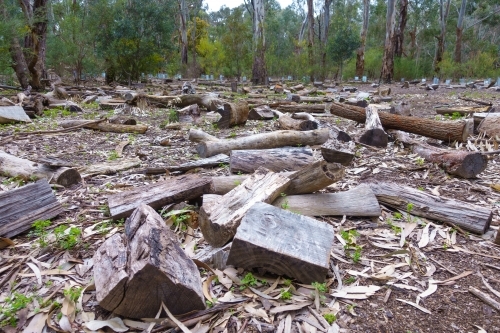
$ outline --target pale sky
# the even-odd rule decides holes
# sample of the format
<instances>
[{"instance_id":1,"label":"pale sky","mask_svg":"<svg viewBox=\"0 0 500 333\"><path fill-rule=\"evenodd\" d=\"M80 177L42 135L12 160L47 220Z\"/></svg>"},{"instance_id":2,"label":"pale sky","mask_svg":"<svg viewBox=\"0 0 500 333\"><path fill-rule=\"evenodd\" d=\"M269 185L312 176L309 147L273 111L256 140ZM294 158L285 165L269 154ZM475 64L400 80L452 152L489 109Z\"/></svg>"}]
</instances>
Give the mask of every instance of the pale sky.
<instances>
[{"instance_id":1,"label":"pale sky","mask_svg":"<svg viewBox=\"0 0 500 333\"><path fill-rule=\"evenodd\" d=\"M216 11L220 9L223 5L230 8L234 8L244 3L244 1L242 0L205 0L204 3L209 5L209 11ZM291 4L293 0L277 0L280 4L281 8L284 8ZM248 0L247 3L248 3L252 2Z\"/></svg>"}]
</instances>

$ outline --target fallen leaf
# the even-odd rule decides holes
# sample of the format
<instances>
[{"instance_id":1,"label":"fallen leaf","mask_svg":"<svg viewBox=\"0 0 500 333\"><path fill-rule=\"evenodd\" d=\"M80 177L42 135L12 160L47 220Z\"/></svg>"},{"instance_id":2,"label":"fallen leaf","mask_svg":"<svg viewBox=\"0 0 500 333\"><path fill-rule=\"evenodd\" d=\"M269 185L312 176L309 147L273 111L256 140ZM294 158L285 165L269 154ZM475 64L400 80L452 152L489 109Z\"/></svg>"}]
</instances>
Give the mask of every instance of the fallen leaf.
<instances>
[{"instance_id":1,"label":"fallen leaf","mask_svg":"<svg viewBox=\"0 0 500 333\"><path fill-rule=\"evenodd\" d=\"M428 245L429 241L429 229L431 224L429 222L424 228L422 232L421 238L418 244L418 248L422 248Z\"/></svg>"},{"instance_id":2,"label":"fallen leaf","mask_svg":"<svg viewBox=\"0 0 500 333\"><path fill-rule=\"evenodd\" d=\"M7 247L15 245L15 243L11 240L8 238L6 238L0 237L0 249L3 249Z\"/></svg>"},{"instance_id":3,"label":"fallen leaf","mask_svg":"<svg viewBox=\"0 0 500 333\"><path fill-rule=\"evenodd\" d=\"M63 315L59 321L59 325L61 329L65 332L72 332L74 331L69 319L67 316Z\"/></svg>"},{"instance_id":4,"label":"fallen leaf","mask_svg":"<svg viewBox=\"0 0 500 333\"><path fill-rule=\"evenodd\" d=\"M448 282L457 280L467 276L473 273L473 271L466 271L454 277L441 281L434 281L435 284L443 284Z\"/></svg>"},{"instance_id":5,"label":"fallen leaf","mask_svg":"<svg viewBox=\"0 0 500 333\"><path fill-rule=\"evenodd\" d=\"M35 264L31 263L26 263L31 269L34 273L37 279L39 285L42 285L42 280L41 273L39 269Z\"/></svg>"},{"instance_id":6,"label":"fallen leaf","mask_svg":"<svg viewBox=\"0 0 500 333\"><path fill-rule=\"evenodd\" d=\"M129 330L129 328L125 326L123 322L120 318L116 317L111 319L105 320L94 320L83 324L84 326L93 331L96 331L103 328L104 327L108 327L112 329L113 331L118 332L124 332Z\"/></svg>"},{"instance_id":7,"label":"fallen leaf","mask_svg":"<svg viewBox=\"0 0 500 333\"><path fill-rule=\"evenodd\" d=\"M423 312L430 314L432 313L427 309L418 305L418 304L408 301L401 299L395 299L397 300L404 303L408 304L415 307Z\"/></svg>"},{"instance_id":8,"label":"fallen leaf","mask_svg":"<svg viewBox=\"0 0 500 333\"><path fill-rule=\"evenodd\" d=\"M433 280L429 280L428 283L428 289L418 295L417 296L416 303L418 304L421 298L424 298L432 294L437 291L437 286Z\"/></svg>"},{"instance_id":9,"label":"fallen leaf","mask_svg":"<svg viewBox=\"0 0 500 333\"><path fill-rule=\"evenodd\" d=\"M46 321L48 317L48 313L37 313L31 320L29 324L23 331L23 333L41 333L46 325Z\"/></svg>"},{"instance_id":10,"label":"fallen leaf","mask_svg":"<svg viewBox=\"0 0 500 333\"><path fill-rule=\"evenodd\" d=\"M304 303L300 303L289 305L276 307L270 310L270 313L273 314L290 311L293 311L301 309L312 304L312 302L302 302Z\"/></svg>"}]
</instances>

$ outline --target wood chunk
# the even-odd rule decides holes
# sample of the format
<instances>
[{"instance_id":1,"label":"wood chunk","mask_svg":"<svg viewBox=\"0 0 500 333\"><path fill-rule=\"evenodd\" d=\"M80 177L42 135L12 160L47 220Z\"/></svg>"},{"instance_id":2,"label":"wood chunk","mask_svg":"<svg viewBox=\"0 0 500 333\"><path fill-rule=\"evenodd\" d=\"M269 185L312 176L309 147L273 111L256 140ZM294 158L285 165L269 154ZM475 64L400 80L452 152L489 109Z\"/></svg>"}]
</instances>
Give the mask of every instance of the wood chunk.
<instances>
[{"instance_id":1,"label":"wood chunk","mask_svg":"<svg viewBox=\"0 0 500 333\"><path fill-rule=\"evenodd\" d=\"M492 114L489 114L491 115L484 117L480 120L480 124L477 129L479 133L483 133L487 135L488 137L493 138L497 136L500 137L500 114L496 113ZM476 117L478 116L474 115L474 119L478 118Z\"/></svg>"},{"instance_id":2,"label":"wood chunk","mask_svg":"<svg viewBox=\"0 0 500 333\"><path fill-rule=\"evenodd\" d=\"M232 190L223 196L211 208L209 213L203 205L200 209L199 220L200 228L206 241L213 246L220 247L224 245L230 241L234 235L243 217L254 203L259 202L273 202L281 193L285 192L290 182L288 178L276 173L270 172L264 169L258 169L254 174Z\"/></svg>"},{"instance_id":3,"label":"wood chunk","mask_svg":"<svg viewBox=\"0 0 500 333\"><path fill-rule=\"evenodd\" d=\"M292 130L307 131L314 130L318 128L318 124L316 121L295 119L287 115L283 115L279 117L278 121L280 129L285 130Z\"/></svg>"},{"instance_id":4,"label":"wood chunk","mask_svg":"<svg viewBox=\"0 0 500 333\"><path fill-rule=\"evenodd\" d=\"M275 116L274 114L268 105L259 105L261 106L257 106L250 109L248 117L248 120L272 120Z\"/></svg>"},{"instance_id":5,"label":"wood chunk","mask_svg":"<svg viewBox=\"0 0 500 333\"><path fill-rule=\"evenodd\" d=\"M137 125L137 122L135 118L133 118L126 116L114 116L109 119L109 123L115 124L130 125Z\"/></svg>"},{"instance_id":6,"label":"wood chunk","mask_svg":"<svg viewBox=\"0 0 500 333\"><path fill-rule=\"evenodd\" d=\"M406 211L409 203L413 205L411 212L412 215L418 216L443 222L449 222L474 233L483 234L489 229L493 214L491 210L464 202L457 200L441 197L437 197L415 189L405 186L400 186L396 184L387 182L369 183L372 190L380 203L399 210Z\"/></svg>"},{"instance_id":7,"label":"wood chunk","mask_svg":"<svg viewBox=\"0 0 500 333\"><path fill-rule=\"evenodd\" d=\"M198 260L216 269L223 270L227 267L227 260L232 243L229 243L222 248L218 247L214 247L208 244L206 244L203 248L199 249L193 258L194 260ZM208 196L214 196L209 194Z\"/></svg>"},{"instance_id":8,"label":"wood chunk","mask_svg":"<svg viewBox=\"0 0 500 333\"><path fill-rule=\"evenodd\" d=\"M241 102L237 103L223 103L222 108L218 108L217 111L221 116L220 120L217 122L218 128L222 129L240 125L245 125L248 117L249 112L249 108L247 102Z\"/></svg>"},{"instance_id":9,"label":"wood chunk","mask_svg":"<svg viewBox=\"0 0 500 333\"><path fill-rule=\"evenodd\" d=\"M63 212L63 208L52 191L52 189L47 180L43 179L10 191L0 192L0 236L8 238L13 237L21 233L30 229L33 223L37 220L45 220L53 218Z\"/></svg>"},{"instance_id":10,"label":"wood chunk","mask_svg":"<svg viewBox=\"0 0 500 333\"><path fill-rule=\"evenodd\" d=\"M153 184L137 187L132 190L119 193L108 196L108 203L111 216L114 220L130 216L131 213L142 204L146 204L156 209L158 209L168 204L197 198L206 193L210 193L212 184L210 178L202 178L195 175L187 175L179 177L173 178Z\"/></svg>"},{"instance_id":11,"label":"wood chunk","mask_svg":"<svg viewBox=\"0 0 500 333\"><path fill-rule=\"evenodd\" d=\"M376 216L380 216L381 211L377 199L368 185L362 184L346 192L330 193L305 194L297 195L288 195L284 197L280 197L273 202L273 206L284 208L296 213L308 216L365 216L369 217Z\"/></svg>"},{"instance_id":12,"label":"wood chunk","mask_svg":"<svg viewBox=\"0 0 500 333\"><path fill-rule=\"evenodd\" d=\"M28 115L26 113L22 106L0 106L0 124L5 124L17 122L32 122Z\"/></svg>"},{"instance_id":13,"label":"wood chunk","mask_svg":"<svg viewBox=\"0 0 500 333\"><path fill-rule=\"evenodd\" d=\"M325 280L329 267L330 252L334 241L334 231L331 225L269 205L265 203L260 202L254 204L248 211L242 221L234 238L228 258L227 264L248 269L262 269L269 272L294 278L303 283L321 282Z\"/></svg>"},{"instance_id":14,"label":"wood chunk","mask_svg":"<svg viewBox=\"0 0 500 333\"><path fill-rule=\"evenodd\" d=\"M334 163L339 163L346 166L350 165L355 156L354 150L355 144L353 141L347 142L343 142L339 140L334 139L330 139L321 146L321 152L323 157L327 162Z\"/></svg>"},{"instance_id":15,"label":"wood chunk","mask_svg":"<svg viewBox=\"0 0 500 333\"><path fill-rule=\"evenodd\" d=\"M388 143L388 136L383 128L378 114L378 110L376 106L372 105L367 105L365 112L366 114L365 131L359 139L359 142L370 146L386 148Z\"/></svg>"},{"instance_id":16,"label":"wood chunk","mask_svg":"<svg viewBox=\"0 0 500 333\"><path fill-rule=\"evenodd\" d=\"M84 125L83 128L87 128L97 130L104 132L127 133L134 133L143 134L148 130L148 125L141 124L133 125L127 125L108 123L104 122L96 123L91 121L83 120L68 120L59 122L59 126L66 128L77 126L87 123L89 123L88 125Z\"/></svg>"},{"instance_id":17,"label":"wood chunk","mask_svg":"<svg viewBox=\"0 0 500 333\"><path fill-rule=\"evenodd\" d=\"M231 173L236 173L240 172L247 173L252 173L260 167L263 167L274 172L287 171L296 171L309 164L314 162L313 153L311 148L301 147L283 147L283 148L252 150L234 150L231 152L230 163L230 169Z\"/></svg>"},{"instance_id":18,"label":"wood chunk","mask_svg":"<svg viewBox=\"0 0 500 333\"><path fill-rule=\"evenodd\" d=\"M103 243L94 256L94 276L96 288L96 297L101 307L116 314L126 317L135 318L154 318L158 310L163 302L172 313L176 315L198 310L203 310L205 306L200 275L196 265L187 256L180 246L175 236L165 224L162 218L150 206L142 205L137 208L126 222L125 229L125 235L115 234Z\"/></svg>"}]
</instances>

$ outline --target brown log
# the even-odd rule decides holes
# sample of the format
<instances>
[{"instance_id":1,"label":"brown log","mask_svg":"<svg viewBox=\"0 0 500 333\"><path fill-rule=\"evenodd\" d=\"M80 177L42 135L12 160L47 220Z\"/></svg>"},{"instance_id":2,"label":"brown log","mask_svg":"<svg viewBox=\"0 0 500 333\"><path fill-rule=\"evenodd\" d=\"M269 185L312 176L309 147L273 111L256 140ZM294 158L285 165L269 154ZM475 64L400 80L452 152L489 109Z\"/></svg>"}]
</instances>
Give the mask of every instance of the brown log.
<instances>
[{"instance_id":1,"label":"brown log","mask_svg":"<svg viewBox=\"0 0 500 333\"><path fill-rule=\"evenodd\" d=\"M355 144L353 141L348 142L344 142L336 139L330 139L321 146L321 152L323 157L325 161L332 163L339 163L346 166L350 165L355 156L354 150Z\"/></svg>"},{"instance_id":2,"label":"brown log","mask_svg":"<svg viewBox=\"0 0 500 333\"><path fill-rule=\"evenodd\" d=\"M275 116L274 114L268 105L262 105L251 108L248 116L248 120L270 120L274 118Z\"/></svg>"},{"instance_id":3,"label":"brown log","mask_svg":"<svg viewBox=\"0 0 500 333\"><path fill-rule=\"evenodd\" d=\"M380 121L377 109L374 105L369 106L365 108L366 117L365 128L365 132L358 138L359 142L370 146L386 148L388 143L388 135L384 130Z\"/></svg>"},{"instance_id":4,"label":"brown log","mask_svg":"<svg viewBox=\"0 0 500 333\"><path fill-rule=\"evenodd\" d=\"M293 91L299 91L304 89L305 88L303 84L300 84L290 87L290 90Z\"/></svg>"},{"instance_id":5,"label":"brown log","mask_svg":"<svg viewBox=\"0 0 500 333\"><path fill-rule=\"evenodd\" d=\"M293 278L303 283L310 283L324 280L329 269L330 254L334 239L334 231L332 226L314 219L283 210L262 202L258 202L251 207L244 217L233 240L229 254L227 264L248 269L260 268L268 272Z\"/></svg>"},{"instance_id":6,"label":"brown log","mask_svg":"<svg viewBox=\"0 0 500 333\"><path fill-rule=\"evenodd\" d=\"M382 124L385 129L396 129L437 139L445 141L457 141L461 142L466 141L470 133L472 133L472 122L468 121L461 121L445 122L422 118L403 116L382 112L378 115ZM335 115L362 123L366 122L366 114L363 108L354 107L332 102L330 112Z\"/></svg>"},{"instance_id":7,"label":"brown log","mask_svg":"<svg viewBox=\"0 0 500 333\"><path fill-rule=\"evenodd\" d=\"M411 214L414 215L438 221L451 223L471 232L483 234L489 229L493 214L491 210L462 201L431 195L413 188L405 186L400 186L396 184L387 182L369 183L372 190L380 203L399 210L404 211L408 211L408 204L412 204Z\"/></svg>"},{"instance_id":8,"label":"brown log","mask_svg":"<svg viewBox=\"0 0 500 333\"><path fill-rule=\"evenodd\" d=\"M281 105L277 106L277 110L284 112L289 112L293 113L297 112L318 113L325 113L326 104L297 104L295 105Z\"/></svg>"},{"instance_id":9,"label":"brown log","mask_svg":"<svg viewBox=\"0 0 500 333\"><path fill-rule=\"evenodd\" d=\"M269 133L264 133L233 139L202 142L196 147L198 153L200 157L205 158L221 153L228 153L232 150L263 149L297 145L315 145L322 144L328 140L329 134L329 129L317 129L319 130L305 131L276 131Z\"/></svg>"},{"instance_id":10,"label":"brown log","mask_svg":"<svg viewBox=\"0 0 500 333\"><path fill-rule=\"evenodd\" d=\"M309 164L313 163L314 161L312 149L304 147L283 147L283 148L252 150L234 150L231 152L230 163L230 169L231 173L236 173L240 172L247 173L252 173L260 167L263 167L274 172L287 171L296 171Z\"/></svg>"},{"instance_id":11,"label":"brown log","mask_svg":"<svg viewBox=\"0 0 500 333\"><path fill-rule=\"evenodd\" d=\"M116 234L106 240L94 254L94 278L96 289L96 298L100 306L109 311L121 316L133 318L154 318L163 302L172 314L178 315L193 311L205 309L205 305L200 274L194 262L187 257L175 236L165 224L161 216L150 207L143 204L137 208L126 222L125 229L125 234Z\"/></svg>"},{"instance_id":12,"label":"brown log","mask_svg":"<svg viewBox=\"0 0 500 333\"><path fill-rule=\"evenodd\" d=\"M218 108L217 111L221 116L221 119L217 122L218 128L222 129L245 124L247 120L249 112L249 108L247 102L240 102L238 103L223 103L222 108Z\"/></svg>"},{"instance_id":13,"label":"brown log","mask_svg":"<svg viewBox=\"0 0 500 333\"><path fill-rule=\"evenodd\" d=\"M10 238L15 236L30 229L36 220L46 220L54 218L64 210L52 190L47 180L43 179L16 189L8 191L0 192L0 236Z\"/></svg>"},{"instance_id":14,"label":"brown log","mask_svg":"<svg viewBox=\"0 0 500 333\"><path fill-rule=\"evenodd\" d=\"M89 124L82 127L85 128L102 131L103 132L128 133L134 133L143 134L148 130L148 125L141 124L135 125L125 125L108 123L104 122L96 123L91 123L91 121L83 120L68 120L59 122L59 126L66 128L72 127L84 124L88 122Z\"/></svg>"},{"instance_id":15,"label":"brown log","mask_svg":"<svg viewBox=\"0 0 500 333\"><path fill-rule=\"evenodd\" d=\"M54 97L58 98L56 99L61 99L65 100L69 98L69 96L67 92L63 87L59 86L55 86L53 92Z\"/></svg>"},{"instance_id":16,"label":"brown log","mask_svg":"<svg viewBox=\"0 0 500 333\"><path fill-rule=\"evenodd\" d=\"M200 107L204 107L209 111L216 111L223 103L219 98L211 94L199 95L193 94L178 96L178 100L173 101L174 106L183 107L194 104L198 104Z\"/></svg>"},{"instance_id":17,"label":"brown log","mask_svg":"<svg viewBox=\"0 0 500 333\"><path fill-rule=\"evenodd\" d=\"M130 125L137 125L137 123L136 119L126 116L114 116L109 119L109 123L115 124Z\"/></svg>"}]
</instances>

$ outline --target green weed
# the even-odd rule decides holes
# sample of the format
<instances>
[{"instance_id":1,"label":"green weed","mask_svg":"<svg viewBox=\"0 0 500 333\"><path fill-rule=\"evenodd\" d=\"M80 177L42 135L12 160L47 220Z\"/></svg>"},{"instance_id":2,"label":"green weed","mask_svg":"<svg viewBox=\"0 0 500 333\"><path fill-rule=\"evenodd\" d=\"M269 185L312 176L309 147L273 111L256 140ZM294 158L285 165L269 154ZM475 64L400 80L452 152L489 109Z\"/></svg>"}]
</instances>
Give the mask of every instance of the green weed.
<instances>
[{"instance_id":1,"label":"green weed","mask_svg":"<svg viewBox=\"0 0 500 333\"><path fill-rule=\"evenodd\" d=\"M362 248L358 245L356 243L356 239L359 235L359 234L356 230L352 229L348 231L341 231L341 237L345 240L346 244L344 248L345 253L356 263L358 263L361 258L361 256Z\"/></svg>"},{"instance_id":2,"label":"green weed","mask_svg":"<svg viewBox=\"0 0 500 333\"><path fill-rule=\"evenodd\" d=\"M64 290L64 295L74 302L76 302L80 296L82 292L83 287L72 287L72 288Z\"/></svg>"},{"instance_id":3,"label":"green weed","mask_svg":"<svg viewBox=\"0 0 500 333\"><path fill-rule=\"evenodd\" d=\"M336 320L337 319L335 315L330 313L328 313L323 315L324 319L327 321L329 325L332 325Z\"/></svg>"},{"instance_id":4,"label":"green weed","mask_svg":"<svg viewBox=\"0 0 500 333\"><path fill-rule=\"evenodd\" d=\"M258 280L254 277L252 273L247 273L241 281L241 282L240 290L243 290L247 288L248 287L253 287L257 286L258 282Z\"/></svg>"},{"instance_id":5,"label":"green weed","mask_svg":"<svg viewBox=\"0 0 500 333\"><path fill-rule=\"evenodd\" d=\"M37 241L39 245L39 246L43 248L48 246L48 242L47 237L49 233L48 234L47 228L51 225L51 221L49 220L36 220L31 226L35 229L28 234L31 237L38 237Z\"/></svg>"},{"instance_id":6,"label":"green weed","mask_svg":"<svg viewBox=\"0 0 500 333\"><path fill-rule=\"evenodd\" d=\"M109 152L108 156L108 160L111 161L118 159L118 157L119 157L117 152L114 150L110 152Z\"/></svg>"},{"instance_id":7,"label":"green weed","mask_svg":"<svg viewBox=\"0 0 500 333\"><path fill-rule=\"evenodd\" d=\"M56 240L60 248L67 250L75 247L80 241L81 229L74 227L69 228L69 232L67 226L62 225L54 228L54 233L56 237Z\"/></svg>"},{"instance_id":8,"label":"green weed","mask_svg":"<svg viewBox=\"0 0 500 333\"><path fill-rule=\"evenodd\" d=\"M286 292L283 288L279 296L280 299L285 300L290 300L292 297L292 293L289 291L287 290Z\"/></svg>"},{"instance_id":9,"label":"green weed","mask_svg":"<svg viewBox=\"0 0 500 333\"><path fill-rule=\"evenodd\" d=\"M0 323L0 327L5 327L9 325L15 327L17 323L17 312L22 309L27 307L27 305L31 303L33 299L33 296L28 297L28 296L15 292L13 294L5 299L1 308L0 309L0 314L3 319Z\"/></svg>"}]
</instances>

